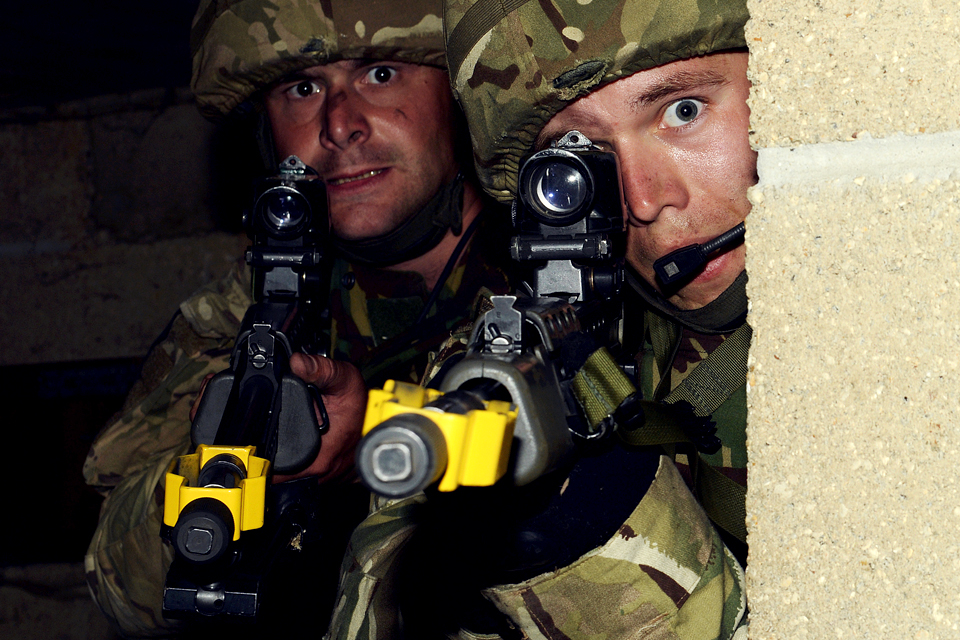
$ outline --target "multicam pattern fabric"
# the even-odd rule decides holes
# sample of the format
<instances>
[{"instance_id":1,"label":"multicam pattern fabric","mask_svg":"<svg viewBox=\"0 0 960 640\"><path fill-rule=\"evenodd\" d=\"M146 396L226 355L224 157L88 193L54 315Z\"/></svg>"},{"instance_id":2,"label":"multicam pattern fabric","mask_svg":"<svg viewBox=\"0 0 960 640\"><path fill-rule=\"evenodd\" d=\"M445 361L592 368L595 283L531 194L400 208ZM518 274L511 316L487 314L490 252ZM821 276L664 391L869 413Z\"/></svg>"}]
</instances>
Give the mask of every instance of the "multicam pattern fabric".
<instances>
[{"instance_id":1,"label":"multicam pattern fabric","mask_svg":"<svg viewBox=\"0 0 960 640\"><path fill-rule=\"evenodd\" d=\"M647 332L643 346L637 356L640 374L640 387L644 398L659 400L674 389L702 362L709 358L730 334L706 335L685 328L678 331L679 339L675 349L670 345L659 345L656 350ZM721 449L713 454L699 453L691 447L674 451L675 460L683 476L695 493L701 490L694 483L690 457L696 456L728 478L742 487L747 487L746 404L746 379L710 416L717 428L716 436L722 441ZM655 351L676 353L667 370L661 373L656 362ZM664 385L660 385L663 377L668 377ZM722 361L715 366L724 366Z\"/></svg>"},{"instance_id":2,"label":"multicam pattern fabric","mask_svg":"<svg viewBox=\"0 0 960 640\"><path fill-rule=\"evenodd\" d=\"M717 435L723 443L719 452L712 454L702 454L703 459L726 475L745 487L747 478L746 423L746 392L744 380L742 385L712 416L718 428ZM700 362L708 358L727 336L698 334L685 330L682 334L676 357L669 373L671 377L669 388L675 388L696 366ZM652 352L646 352L643 356L652 357ZM678 457L678 461L683 464L684 460Z\"/></svg>"},{"instance_id":3,"label":"multicam pattern fabric","mask_svg":"<svg viewBox=\"0 0 960 640\"><path fill-rule=\"evenodd\" d=\"M525 638L589 638L593 639L634 638L721 639L745 637L744 576L737 561L729 554L669 459L662 456L655 480L640 503L612 539L567 567L515 585L500 585L482 592ZM368 518L355 532L344 561L339 597L328 639L383 639L403 636L396 590L404 547L416 533L419 512L426 499L421 495L388 505ZM481 637L463 628L454 638Z\"/></svg>"},{"instance_id":4,"label":"multicam pattern fabric","mask_svg":"<svg viewBox=\"0 0 960 640\"><path fill-rule=\"evenodd\" d=\"M467 116L472 136L478 173L486 191L503 202L509 201L517 191L517 173L522 159L533 150L535 140L546 122L568 103L605 84L635 72L674 61L721 50L746 46L742 29L748 18L745 0L549 0L544 2L471 0L447 0L445 11L449 69L454 91Z\"/></svg>"},{"instance_id":5,"label":"multicam pattern fabric","mask_svg":"<svg viewBox=\"0 0 960 640\"><path fill-rule=\"evenodd\" d=\"M205 375L226 369L242 316L250 303L249 270L239 265L225 279L203 288L181 305L168 330L159 339L144 364L142 376L130 394L122 411L96 438L84 466L84 479L107 497L84 563L91 591L103 611L123 633L134 638L171 634L177 626L161 616L162 586L173 555L160 536L165 468L175 456L184 454L190 446L190 410ZM446 283L437 314L429 314L424 326L431 330L410 341L403 336L405 320L420 313L428 293L420 275L359 268L338 261L331 304L335 356L356 363L363 370L373 353L399 335L403 345L378 360L370 377L391 377L417 381L430 361L429 353L448 336L452 327L471 320L478 301L509 290L505 271L481 258L480 237L473 241ZM443 317L441 322L429 323L434 316Z\"/></svg>"},{"instance_id":6,"label":"multicam pattern fabric","mask_svg":"<svg viewBox=\"0 0 960 640\"><path fill-rule=\"evenodd\" d=\"M441 0L406 0L402 2L387 0L202 0L194 19L191 36L193 63L192 87L202 114L212 119L224 116L256 92L289 74L308 67L344 59L392 60L443 67L445 62L441 16Z\"/></svg>"},{"instance_id":7,"label":"multicam pattern fabric","mask_svg":"<svg viewBox=\"0 0 960 640\"><path fill-rule=\"evenodd\" d=\"M107 497L101 509L100 519L84 561L88 584L103 612L124 634L133 637L150 637L172 633L178 625L161 617L162 585L172 558L172 549L160 540L160 525L162 520L164 473L172 458L186 453L190 445L190 411L205 375L226 369L240 321L250 301L247 271L237 268L221 281L208 285L184 302L168 328L151 351L144 364L140 380L135 385L118 417L96 437L83 468L85 481Z\"/></svg>"}]
</instances>

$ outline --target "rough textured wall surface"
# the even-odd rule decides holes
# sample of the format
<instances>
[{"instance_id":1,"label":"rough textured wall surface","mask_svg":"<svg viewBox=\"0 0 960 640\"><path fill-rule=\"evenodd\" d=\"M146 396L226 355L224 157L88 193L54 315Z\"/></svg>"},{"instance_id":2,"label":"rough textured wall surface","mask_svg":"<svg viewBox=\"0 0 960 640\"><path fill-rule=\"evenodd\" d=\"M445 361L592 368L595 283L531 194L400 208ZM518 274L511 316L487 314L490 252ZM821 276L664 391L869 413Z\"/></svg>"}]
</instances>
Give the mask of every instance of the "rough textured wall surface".
<instances>
[{"instance_id":1,"label":"rough textured wall surface","mask_svg":"<svg viewBox=\"0 0 960 640\"><path fill-rule=\"evenodd\" d=\"M4 349L0 353L0 366L137 357L142 357L169 320L180 301L203 284L226 273L248 243L245 235L222 225L214 201L217 190L212 167L217 138L214 127L202 119L186 92L159 91L123 96L105 96L38 112L30 109L0 113L0 249L0 319L5 329ZM250 181L238 178L218 187L244 195L229 206L236 228Z\"/></svg>"},{"instance_id":2,"label":"rough textured wall surface","mask_svg":"<svg viewBox=\"0 0 960 640\"><path fill-rule=\"evenodd\" d=\"M750 103L756 123L753 139L758 148L854 139L866 132L877 138L894 133L919 134L960 129L960 111L954 103L960 91L960 15L956 0L871 0L856 3L845 0L802 0L798 2L754 0L748 3L752 19L747 28L755 90Z\"/></svg>"},{"instance_id":3,"label":"rough textured wall surface","mask_svg":"<svg viewBox=\"0 0 960 640\"><path fill-rule=\"evenodd\" d=\"M960 6L955 2L755 2L750 3L752 141L759 152L759 184L750 192L754 208L747 221L750 321L755 330L748 379L750 475L748 498L749 562L747 573L752 638L958 638L960 634L960 489L955 461L960 450L960 235Z\"/></svg>"}]
</instances>

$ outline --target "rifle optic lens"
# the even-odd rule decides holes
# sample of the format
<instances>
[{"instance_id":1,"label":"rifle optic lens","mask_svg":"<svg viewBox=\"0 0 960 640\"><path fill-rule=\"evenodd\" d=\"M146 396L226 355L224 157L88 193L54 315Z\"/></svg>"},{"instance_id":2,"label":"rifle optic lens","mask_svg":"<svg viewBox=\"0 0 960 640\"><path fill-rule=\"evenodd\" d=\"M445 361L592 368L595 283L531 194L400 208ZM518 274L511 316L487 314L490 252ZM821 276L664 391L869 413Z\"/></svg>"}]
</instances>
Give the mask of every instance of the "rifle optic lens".
<instances>
[{"instance_id":1,"label":"rifle optic lens","mask_svg":"<svg viewBox=\"0 0 960 640\"><path fill-rule=\"evenodd\" d=\"M560 156L550 156L539 159L535 158L525 166L521 192L534 214L546 224L559 225L569 224L579 218L591 198L592 189L589 173L585 173L585 168L573 159Z\"/></svg>"},{"instance_id":2,"label":"rifle optic lens","mask_svg":"<svg viewBox=\"0 0 960 640\"><path fill-rule=\"evenodd\" d=\"M269 232L275 233L280 236L294 235L299 232L310 214L310 205L304 196L300 192L285 186L278 186L270 189L262 195L258 202L258 207L261 219L267 226Z\"/></svg>"}]
</instances>

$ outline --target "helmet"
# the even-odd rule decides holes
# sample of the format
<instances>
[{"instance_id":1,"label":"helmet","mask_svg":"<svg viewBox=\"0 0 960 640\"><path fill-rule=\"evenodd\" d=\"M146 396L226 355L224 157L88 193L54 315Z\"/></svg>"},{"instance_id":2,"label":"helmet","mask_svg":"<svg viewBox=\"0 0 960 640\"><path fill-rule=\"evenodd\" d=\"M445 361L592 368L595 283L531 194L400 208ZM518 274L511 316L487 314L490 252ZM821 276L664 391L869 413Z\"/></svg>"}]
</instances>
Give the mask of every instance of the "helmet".
<instances>
[{"instance_id":1,"label":"helmet","mask_svg":"<svg viewBox=\"0 0 960 640\"><path fill-rule=\"evenodd\" d=\"M349 59L389 60L445 67L441 0L201 0L191 31L191 49L193 62L192 87L201 113L214 120L225 116L256 93L289 74L311 66Z\"/></svg>"},{"instance_id":2,"label":"helmet","mask_svg":"<svg viewBox=\"0 0 960 640\"><path fill-rule=\"evenodd\" d=\"M478 175L485 190L500 201L508 201L516 195L519 164L532 149L537 135L550 118L572 101L604 85L641 70L716 51L745 47L744 26L748 18L746 0L545 0L539 3L522 0L448 0L445 9L448 67L455 94L469 121Z\"/></svg>"}]
</instances>

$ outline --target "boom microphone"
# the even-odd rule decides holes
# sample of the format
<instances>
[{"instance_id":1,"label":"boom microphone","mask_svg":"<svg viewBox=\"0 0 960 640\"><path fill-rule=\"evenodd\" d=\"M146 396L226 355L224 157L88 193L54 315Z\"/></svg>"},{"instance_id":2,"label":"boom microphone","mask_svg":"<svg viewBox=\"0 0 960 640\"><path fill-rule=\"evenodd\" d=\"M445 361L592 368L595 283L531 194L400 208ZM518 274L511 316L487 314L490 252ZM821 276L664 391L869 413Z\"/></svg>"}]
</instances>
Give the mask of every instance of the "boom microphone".
<instances>
[{"instance_id":1,"label":"boom microphone","mask_svg":"<svg viewBox=\"0 0 960 640\"><path fill-rule=\"evenodd\" d=\"M743 242L745 234L745 224L742 222L730 230L703 244L695 244L680 248L655 261L654 268L657 277L663 287L668 287L689 277L704 265L712 254L735 246Z\"/></svg>"}]
</instances>

